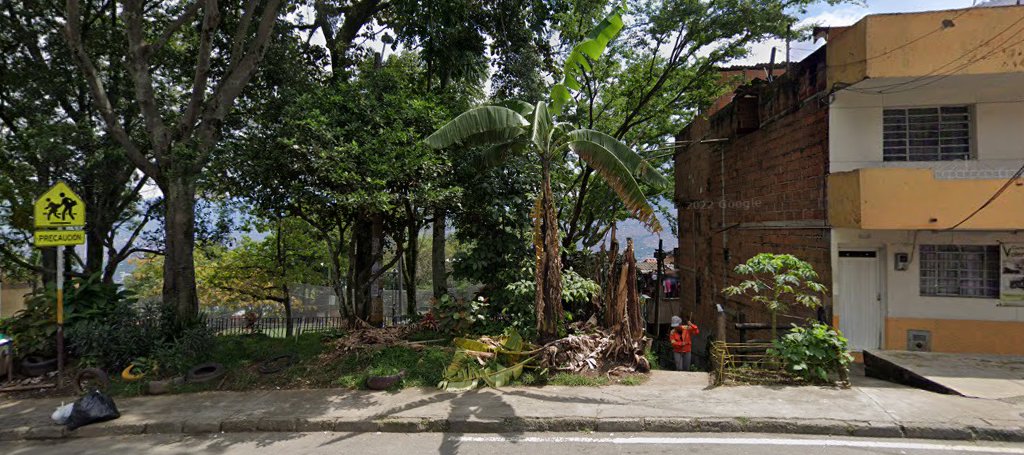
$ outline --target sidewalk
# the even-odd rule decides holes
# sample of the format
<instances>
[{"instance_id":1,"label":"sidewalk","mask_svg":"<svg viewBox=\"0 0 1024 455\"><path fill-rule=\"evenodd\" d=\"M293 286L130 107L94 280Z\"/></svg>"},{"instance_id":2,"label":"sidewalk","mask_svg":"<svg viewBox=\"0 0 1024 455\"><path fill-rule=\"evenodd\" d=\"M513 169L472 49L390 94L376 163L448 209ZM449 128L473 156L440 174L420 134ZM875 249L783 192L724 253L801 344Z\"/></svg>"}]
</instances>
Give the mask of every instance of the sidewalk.
<instances>
[{"instance_id":1,"label":"sidewalk","mask_svg":"<svg viewBox=\"0 0 1024 455\"><path fill-rule=\"evenodd\" d=\"M217 392L118 399L121 419L87 426L70 433L48 419L60 400L46 399L0 402L0 440L81 437L134 434L241 432L385 432L518 433L531 431L666 432L747 432L865 436L963 440L980 439L1024 442L1024 404L1019 400L989 400L937 394L863 377L856 378L851 389L752 386L708 388L706 374L655 372L649 382L641 386L563 387L484 389L459 394L427 389L405 390L395 393L327 389L242 392Z\"/></svg>"}]
</instances>

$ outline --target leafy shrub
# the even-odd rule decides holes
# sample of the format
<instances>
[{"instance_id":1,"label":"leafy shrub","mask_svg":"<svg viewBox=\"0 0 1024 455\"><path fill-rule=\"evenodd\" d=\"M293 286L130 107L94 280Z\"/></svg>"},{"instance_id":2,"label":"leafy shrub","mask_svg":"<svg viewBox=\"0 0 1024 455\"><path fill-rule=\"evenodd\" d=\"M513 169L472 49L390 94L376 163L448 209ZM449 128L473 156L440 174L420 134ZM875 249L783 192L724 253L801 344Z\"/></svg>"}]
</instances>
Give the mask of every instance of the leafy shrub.
<instances>
[{"instance_id":1,"label":"leafy shrub","mask_svg":"<svg viewBox=\"0 0 1024 455\"><path fill-rule=\"evenodd\" d=\"M101 319L88 319L78 322L68 330L69 347L82 365L97 367L114 372L119 371L131 363L153 363L159 367L162 376L184 373L191 366L205 359L214 344L213 334L207 327L202 318L194 324L178 330L173 309L159 304L139 306L132 301L121 301L108 316Z\"/></svg>"},{"instance_id":2,"label":"leafy shrub","mask_svg":"<svg viewBox=\"0 0 1024 455\"><path fill-rule=\"evenodd\" d=\"M818 275L810 264L792 255L782 254L760 253L749 259L746 263L737 265L734 270L735 274L748 278L737 285L727 287L721 291L726 295L733 296L747 295L753 302L763 304L770 313L771 340L776 340L777 314L786 311L793 303L813 310L821 305L821 297L827 290L825 286L817 282Z\"/></svg>"},{"instance_id":3,"label":"leafy shrub","mask_svg":"<svg viewBox=\"0 0 1024 455\"><path fill-rule=\"evenodd\" d=\"M510 284L502 292L495 294L494 301L501 304L493 307L500 309L500 313L493 319L503 322L502 327L508 327L516 329L527 339L533 339L536 328L536 314L535 303L536 287L535 282L532 278L518 281ZM562 272L562 298L564 308L585 308L589 306L594 295L600 294L600 286L592 280L585 278L570 268ZM572 314L567 314L567 319L572 319Z\"/></svg>"},{"instance_id":4,"label":"leafy shrub","mask_svg":"<svg viewBox=\"0 0 1024 455\"><path fill-rule=\"evenodd\" d=\"M474 333L480 324L487 319L486 309L488 305L483 296L472 300L458 299L453 298L449 295L444 295L436 302L434 310L436 314L438 330L447 334L460 335Z\"/></svg>"},{"instance_id":5,"label":"leafy shrub","mask_svg":"<svg viewBox=\"0 0 1024 455\"><path fill-rule=\"evenodd\" d=\"M56 353L55 336L57 328L56 319L56 290L54 286L50 286L45 289L33 292L26 301L26 307L7 320L0 327L0 331L11 334L18 356L35 355L52 356ZM102 283L98 274L86 279L75 278L67 281L64 292L64 322L66 331L70 333L81 323L89 321L100 321L113 317L119 310L121 305L133 303L134 299L117 285Z\"/></svg>"},{"instance_id":6,"label":"leafy shrub","mask_svg":"<svg viewBox=\"0 0 1024 455\"><path fill-rule=\"evenodd\" d=\"M829 325L815 323L809 328L795 326L792 330L781 338L773 341L774 347L769 350L769 355L779 358L788 372L811 382L828 382L835 377L844 382L848 376L849 366L853 359L848 350L847 339Z\"/></svg>"}]
</instances>

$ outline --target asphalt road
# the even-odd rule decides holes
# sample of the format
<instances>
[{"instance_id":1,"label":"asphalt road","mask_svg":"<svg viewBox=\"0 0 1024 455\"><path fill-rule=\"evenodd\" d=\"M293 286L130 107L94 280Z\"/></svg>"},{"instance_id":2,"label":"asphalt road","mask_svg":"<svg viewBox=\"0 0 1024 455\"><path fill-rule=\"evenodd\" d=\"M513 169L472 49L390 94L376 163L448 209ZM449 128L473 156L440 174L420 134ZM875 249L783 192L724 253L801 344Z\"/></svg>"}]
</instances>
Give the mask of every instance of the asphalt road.
<instances>
[{"instance_id":1,"label":"asphalt road","mask_svg":"<svg viewBox=\"0 0 1024 455\"><path fill-rule=\"evenodd\" d=\"M192 436L172 435L152 435L72 439L56 441L21 441L0 443L0 453L9 455L34 454L235 454L244 455L267 454L334 454L343 453L366 454L424 453L467 454L525 453L531 455L562 455L578 453L591 455L644 453L677 455L683 453L720 454L814 454L904 454L911 455L965 453L994 454L1024 454L1024 444L914 440L743 434L630 434L538 433L507 436L482 434L394 433L231 433Z\"/></svg>"}]
</instances>

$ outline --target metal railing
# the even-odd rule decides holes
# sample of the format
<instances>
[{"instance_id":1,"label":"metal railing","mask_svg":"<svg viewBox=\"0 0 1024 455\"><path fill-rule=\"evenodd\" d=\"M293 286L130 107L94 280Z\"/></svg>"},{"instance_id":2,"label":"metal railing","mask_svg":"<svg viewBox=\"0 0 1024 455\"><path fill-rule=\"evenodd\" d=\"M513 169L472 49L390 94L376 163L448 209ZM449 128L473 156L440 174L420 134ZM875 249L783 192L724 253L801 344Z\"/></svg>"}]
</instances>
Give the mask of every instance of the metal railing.
<instances>
[{"instance_id":1,"label":"metal railing","mask_svg":"<svg viewBox=\"0 0 1024 455\"><path fill-rule=\"evenodd\" d=\"M281 338L285 337L287 332L288 319L283 317L262 317L254 319L234 317L207 318L207 327L216 335L239 335L257 333L272 337ZM346 324L345 318L334 316L304 316L291 318L294 336L305 333L325 332L344 328Z\"/></svg>"}]
</instances>

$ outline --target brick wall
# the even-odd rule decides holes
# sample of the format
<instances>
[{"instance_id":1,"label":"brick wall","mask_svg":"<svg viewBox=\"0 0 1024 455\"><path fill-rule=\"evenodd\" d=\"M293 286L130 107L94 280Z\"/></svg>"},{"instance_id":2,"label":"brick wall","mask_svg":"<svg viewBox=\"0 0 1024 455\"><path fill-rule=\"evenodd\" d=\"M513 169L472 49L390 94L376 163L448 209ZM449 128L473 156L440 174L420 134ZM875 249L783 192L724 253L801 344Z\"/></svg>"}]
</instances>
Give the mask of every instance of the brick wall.
<instances>
[{"instance_id":1,"label":"brick wall","mask_svg":"<svg viewBox=\"0 0 1024 455\"><path fill-rule=\"evenodd\" d=\"M768 315L762 306L743 299L723 296L720 290L741 280L731 270L738 264L761 252L793 254L812 264L826 286L831 285L830 240L826 220L825 184L828 167L828 125L824 49L793 66L791 72L770 83L756 81L738 89L736 100L708 118L701 118L688 125L676 139L681 142L675 163L676 201L679 212L679 246L676 259L683 293L684 311L693 312L694 322L706 329L705 334L712 332L715 325L715 304L722 304L728 315L729 341L739 340L732 326L733 322L768 322ZM752 131L740 131L744 115L741 98L757 109L759 127ZM812 311L793 307L788 313L796 318L780 317L779 322L798 321L816 314ZM687 145L683 141L713 141L719 139L728 140ZM767 333L751 334L756 338L767 338Z\"/></svg>"}]
</instances>

